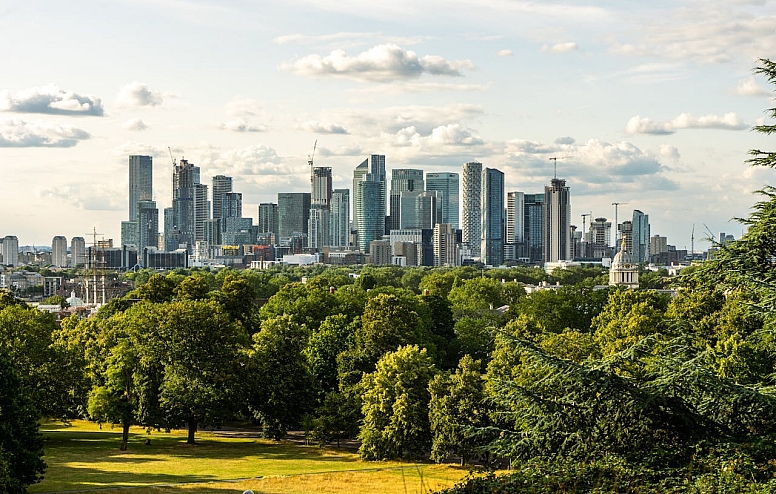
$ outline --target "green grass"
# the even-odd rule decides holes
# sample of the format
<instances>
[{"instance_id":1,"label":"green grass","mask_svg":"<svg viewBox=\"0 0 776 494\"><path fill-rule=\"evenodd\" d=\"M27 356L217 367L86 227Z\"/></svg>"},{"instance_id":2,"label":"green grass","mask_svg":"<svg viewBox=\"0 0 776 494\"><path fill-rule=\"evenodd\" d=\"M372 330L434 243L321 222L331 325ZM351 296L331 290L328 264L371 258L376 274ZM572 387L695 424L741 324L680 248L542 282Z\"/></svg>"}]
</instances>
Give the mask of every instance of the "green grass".
<instances>
[{"instance_id":1,"label":"green grass","mask_svg":"<svg viewBox=\"0 0 776 494\"><path fill-rule=\"evenodd\" d=\"M127 492L126 487L143 487L132 492L167 492L201 494L237 492L250 488L257 492L275 493L350 492L423 492L452 484L466 473L456 467L396 462L362 462L355 453L251 438L224 437L206 432L197 433L198 445L185 445L185 433L181 431L147 434L139 428L132 431L127 452L119 451L120 430L106 426L101 431L95 423L75 422L69 426L58 424L45 424L42 428L45 439L45 459L49 466L43 481L30 487L30 493L64 492L80 492L98 489L100 493ZM151 438L151 446L144 445L146 438Z\"/></svg>"}]
</instances>

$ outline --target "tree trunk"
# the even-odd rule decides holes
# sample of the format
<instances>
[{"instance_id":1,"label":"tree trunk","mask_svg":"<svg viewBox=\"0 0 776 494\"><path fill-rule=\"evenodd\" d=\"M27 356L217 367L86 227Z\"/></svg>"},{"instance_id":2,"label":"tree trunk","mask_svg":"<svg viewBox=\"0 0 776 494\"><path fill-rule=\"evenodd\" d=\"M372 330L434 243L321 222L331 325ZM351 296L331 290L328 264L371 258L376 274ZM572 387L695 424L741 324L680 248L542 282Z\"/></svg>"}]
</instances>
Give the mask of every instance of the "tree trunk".
<instances>
[{"instance_id":1,"label":"tree trunk","mask_svg":"<svg viewBox=\"0 0 776 494\"><path fill-rule=\"evenodd\" d=\"M122 439L120 449L122 452L127 450L129 430L130 428L130 421L122 421Z\"/></svg>"},{"instance_id":2,"label":"tree trunk","mask_svg":"<svg viewBox=\"0 0 776 494\"><path fill-rule=\"evenodd\" d=\"M197 430L197 420L191 417L188 421L188 433L187 444L196 444L195 439L195 434Z\"/></svg>"},{"instance_id":3,"label":"tree trunk","mask_svg":"<svg viewBox=\"0 0 776 494\"><path fill-rule=\"evenodd\" d=\"M465 455L461 455L460 465L461 467L465 466Z\"/></svg>"}]
</instances>

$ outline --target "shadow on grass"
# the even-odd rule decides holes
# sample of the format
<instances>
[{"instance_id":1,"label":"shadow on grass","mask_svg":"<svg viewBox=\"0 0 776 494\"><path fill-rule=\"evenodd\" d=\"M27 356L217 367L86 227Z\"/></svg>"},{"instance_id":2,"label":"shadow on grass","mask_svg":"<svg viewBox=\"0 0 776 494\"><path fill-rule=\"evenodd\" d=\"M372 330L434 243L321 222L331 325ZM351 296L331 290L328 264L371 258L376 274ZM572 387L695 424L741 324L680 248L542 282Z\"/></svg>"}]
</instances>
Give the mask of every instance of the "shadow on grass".
<instances>
[{"instance_id":1,"label":"shadow on grass","mask_svg":"<svg viewBox=\"0 0 776 494\"><path fill-rule=\"evenodd\" d=\"M153 484L171 484L212 482L220 479L216 476L204 473L184 475L171 473L157 474L144 472L140 473L121 471L108 471L95 468L59 465L46 474L42 483L30 487L29 492L36 493L79 491L86 491L92 489L138 487L147 486Z\"/></svg>"}]
</instances>

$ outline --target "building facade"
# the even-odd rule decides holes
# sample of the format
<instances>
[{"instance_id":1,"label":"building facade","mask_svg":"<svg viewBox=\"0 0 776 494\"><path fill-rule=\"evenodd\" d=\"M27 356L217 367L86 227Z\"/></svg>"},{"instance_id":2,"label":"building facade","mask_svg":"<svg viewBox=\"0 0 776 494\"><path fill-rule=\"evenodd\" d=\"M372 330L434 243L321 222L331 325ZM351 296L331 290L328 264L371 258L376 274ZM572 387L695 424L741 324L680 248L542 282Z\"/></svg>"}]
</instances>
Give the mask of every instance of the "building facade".
<instances>
[{"instance_id":1,"label":"building facade","mask_svg":"<svg viewBox=\"0 0 776 494\"><path fill-rule=\"evenodd\" d=\"M401 200L402 194L409 192L420 193L424 191L424 174L423 170L415 169L393 169L391 176L390 201L390 215L389 230L402 228L402 223L401 212L402 214Z\"/></svg>"},{"instance_id":2,"label":"building facade","mask_svg":"<svg viewBox=\"0 0 776 494\"><path fill-rule=\"evenodd\" d=\"M277 242L295 237L307 236L308 230L309 213L311 202L311 194L307 192L305 193L278 193L278 234L280 238Z\"/></svg>"},{"instance_id":3,"label":"building facade","mask_svg":"<svg viewBox=\"0 0 776 494\"><path fill-rule=\"evenodd\" d=\"M53 237L52 242L52 257L51 264L56 267L67 267L68 264L67 259L67 247L68 245L66 237L60 235Z\"/></svg>"},{"instance_id":4,"label":"building facade","mask_svg":"<svg viewBox=\"0 0 776 494\"><path fill-rule=\"evenodd\" d=\"M563 260L571 260L571 232L570 223L571 215L570 192L564 179L553 178L550 185L545 187L544 212L544 223L545 227L544 240L544 262L555 262Z\"/></svg>"},{"instance_id":5,"label":"building facade","mask_svg":"<svg viewBox=\"0 0 776 494\"><path fill-rule=\"evenodd\" d=\"M504 242L504 226L503 222L504 210L504 174L498 169L486 168L482 171L481 194L482 225L481 230L481 261L486 264L496 266L503 264Z\"/></svg>"},{"instance_id":6,"label":"building facade","mask_svg":"<svg viewBox=\"0 0 776 494\"><path fill-rule=\"evenodd\" d=\"M153 200L153 170L152 157L148 156L134 155L129 155L129 221L135 221L137 218L137 203L142 200L147 201Z\"/></svg>"},{"instance_id":7,"label":"building facade","mask_svg":"<svg viewBox=\"0 0 776 494\"><path fill-rule=\"evenodd\" d=\"M233 178L228 176L220 175L215 175L212 180L212 219L219 219L223 217L222 212L223 195L232 192Z\"/></svg>"},{"instance_id":8,"label":"building facade","mask_svg":"<svg viewBox=\"0 0 776 494\"><path fill-rule=\"evenodd\" d=\"M482 163L476 162L463 163L462 180L462 234L463 242L467 244L474 255L479 255L481 251L482 206L481 201Z\"/></svg>"},{"instance_id":9,"label":"building facade","mask_svg":"<svg viewBox=\"0 0 776 494\"><path fill-rule=\"evenodd\" d=\"M441 216L438 222L451 224L454 230L459 229L459 209L460 205L459 196L459 173L443 172L441 173L427 173L425 186L427 192L436 192L437 198L441 212Z\"/></svg>"},{"instance_id":10,"label":"building facade","mask_svg":"<svg viewBox=\"0 0 776 494\"><path fill-rule=\"evenodd\" d=\"M633 232L632 230L633 242L632 240L633 248L632 252L634 260L639 264L648 263L650 256L649 245L650 233L649 216L638 210L634 210L632 220Z\"/></svg>"},{"instance_id":11,"label":"building facade","mask_svg":"<svg viewBox=\"0 0 776 494\"><path fill-rule=\"evenodd\" d=\"M330 204L330 245L334 247L345 247L349 245L350 227L350 189L334 189L332 193L332 198Z\"/></svg>"}]
</instances>

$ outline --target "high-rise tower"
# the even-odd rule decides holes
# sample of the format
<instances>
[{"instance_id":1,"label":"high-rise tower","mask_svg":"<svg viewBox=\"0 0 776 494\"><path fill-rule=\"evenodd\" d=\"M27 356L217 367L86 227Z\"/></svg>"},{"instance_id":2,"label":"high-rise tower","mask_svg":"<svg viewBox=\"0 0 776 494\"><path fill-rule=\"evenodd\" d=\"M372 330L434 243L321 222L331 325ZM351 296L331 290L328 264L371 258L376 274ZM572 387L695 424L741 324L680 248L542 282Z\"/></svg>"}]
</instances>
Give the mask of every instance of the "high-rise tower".
<instances>
[{"instance_id":1,"label":"high-rise tower","mask_svg":"<svg viewBox=\"0 0 776 494\"><path fill-rule=\"evenodd\" d=\"M232 192L233 177L221 175L215 175L212 180L212 205L213 219L219 219L223 218L222 211L223 194ZM223 230L223 221L221 227Z\"/></svg>"},{"instance_id":2,"label":"high-rise tower","mask_svg":"<svg viewBox=\"0 0 776 494\"><path fill-rule=\"evenodd\" d=\"M330 205L330 245L337 247L345 247L349 245L350 223L350 193L349 189L334 189Z\"/></svg>"},{"instance_id":3,"label":"high-rise tower","mask_svg":"<svg viewBox=\"0 0 776 494\"><path fill-rule=\"evenodd\" d=\"M309 214L308 237L309 241L308 243L309 247L318 250L330 244L330 204L332 196L332 169L329 167L314 167L312 170L312 179L311 208Z\"/></svg>"},{"instance_id":4,"label":"high-rise tower","mask_svg":"<svg viewBox=\"0 0 776 494\"><path fill-rule=\"evenodd\" d=\"M73 237L71 240L71 266L76 267L85 264L85 257L86 249L85 238L78 236L80 237Z\"/></svg>"},{"instance_id":5,"label":"high-rise tower","mask_svg":"<svg viewBox=\"0 0 776 494\"><path fill-rule=\"evenodd\" d=\"M353 188L354 204L353 227L357 232L359 248L366 253L369 249L369 242L382 238L385 231L386 199L386 182L385 155L372 155L354 169Z\"/></svg>"},{"instance_id":6,"label":"high-rise tower","mask_svg":"<svg viewBox=\"0 0 776 494\"><path fill-rule=\"evenodd\" d=\"M462 182L463 182L462 201L462 241L468 244L473 255L479 255L481 250L481 232L482 222L481 199L482 164L478 162L463 163Z\"/></svg>"},{"instance_id":7,"label":"high-rise tower","mask_svg":"<svg viewBox=\"0 0 776 494\"><path fill-rule=\"evenodd\" d=\"M633 231L633 248L632 252L635 262L640 263L648 263L650 256L649 245L650 247L650 233L649 216L638 210L634 210L632 219Z\"/></svg>"},{"instance_id":8,"label":"high-rise tower","mask_svg":"<svg viewBox=\"0 0 776 494\"><path fill-rule=\"evenodd\" d=\"M165 221L166 250L170 251L175 250L181 245L185 245L190 254L193 250L194 242L197 238L197 220L200 220L200 239L204 239L204 221L207 217L204 210L207 206L207 197L206 188L199 187L200 183L200 168L182 158L179 163L174 166L172 181L173 196L172 207L172 224L168 233Z\"/></svg>"},{"instance_id":9,"label":"high-rise tower","mask_svg":"<svg viewBox=\"0 0 776 494\"><path fill-rule=\"evenodd\" d=\"M52 253L51 264L56 267L67 267L67 241L66 237L58 235L52 238Z\"/></svg>"},{"instance_id":10,"label":"high-rise tower","mask_svg":"<svg viewBox=\"0 0 776 494\"><path fill-rule=\"evenodd\" d=\"M544 212L544 262L554 262L571 259L571 230L570 226L571 210L569 186L568 188L564 179L553 178L550 185L545 187Z\"/></svg>"},{"instance_id":11,"label":"high-rise tower","mask_svg":"<svg viewBox=\"0 0 776 494\"><path fill-rule=\"evenodd\" d=\"M411 192L419 193L424 191L424 174L423 170L415 169L393 169L391 179L390 202L389 206L390 210L390 221L389 230L400 229L402 224L401 217L401 197L402 193Z\"/></svg>"},{"instance_id":12,"label":"high-rise tower","mask_svg":"<svg viewBox=\"0 0 776 494\"><path fill-rule=\"evenodd\" d=\"M129 221L135 221L137 218L137 203L142 200L147 201L153 200L153 175L152 156L129 155Z\"/></svg>"},{"instance_id":13,"label":"high-rise tower","mask_svg":"<svg viewBox=\"0 0 776 494\"><path fill-rule=\"evenodd\" d=\"M429 192L436 192L441 211L440 223L446 223L452 225L453 231L459 228L459 173L441 172L443 173L426 173L426 190Z\"/></svg>"},{"instance_id":14,"label":"high-rise tower","mask_svg":"<svg viewBox=\"0 0 776 494\"><path fill-rule=\"evenodd\" d=\"M481 208L482 212L481 245L481 260L486 264L497 266L503 264L504 237L503 217L504 211L504 173L497 169L485 168L482 172L482 179Z\"/></svg>"}]
</instances>

